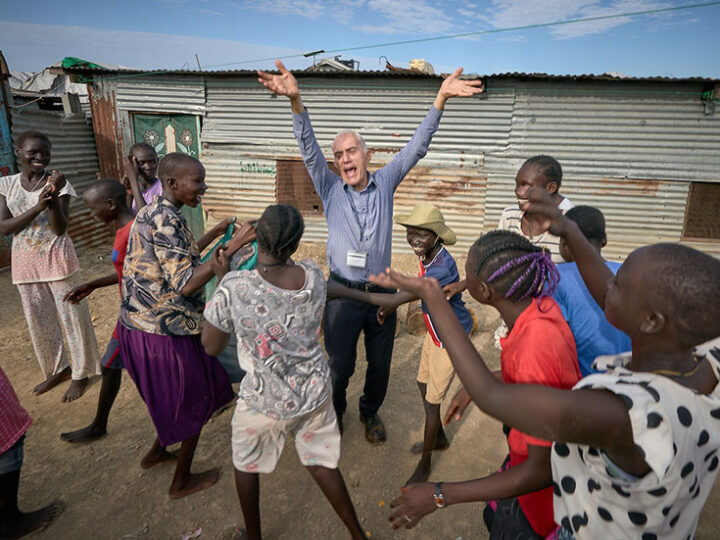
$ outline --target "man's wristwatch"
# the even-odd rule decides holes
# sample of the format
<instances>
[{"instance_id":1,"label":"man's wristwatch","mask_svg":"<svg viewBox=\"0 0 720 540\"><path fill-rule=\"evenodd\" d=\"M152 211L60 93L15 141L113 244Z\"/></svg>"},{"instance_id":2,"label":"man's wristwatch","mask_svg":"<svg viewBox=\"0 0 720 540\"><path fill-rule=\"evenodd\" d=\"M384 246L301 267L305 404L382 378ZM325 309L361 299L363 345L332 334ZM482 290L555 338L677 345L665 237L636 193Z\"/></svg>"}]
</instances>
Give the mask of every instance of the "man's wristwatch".
<instances>
[{"instance_id":1,"label":"man's wristwatch","mask_svg":"<svg viewBox=\"0 0 720 540\"><path fill-rule=\"evenodd\" d=\"M437 508L445 508L447 505L444 493L442 491L442 482L437 482L435 485L435 491L433 497L434 502Z\"/></svg>"}]
</instances>

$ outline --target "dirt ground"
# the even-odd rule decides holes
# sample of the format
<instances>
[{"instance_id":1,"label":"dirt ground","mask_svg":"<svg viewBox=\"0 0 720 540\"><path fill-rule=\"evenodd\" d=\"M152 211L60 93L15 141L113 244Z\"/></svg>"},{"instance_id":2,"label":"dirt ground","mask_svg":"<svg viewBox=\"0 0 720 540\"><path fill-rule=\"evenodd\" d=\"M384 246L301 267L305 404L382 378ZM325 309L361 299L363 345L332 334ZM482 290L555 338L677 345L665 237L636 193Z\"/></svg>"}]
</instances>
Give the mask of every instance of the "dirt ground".
<instances>
[{"instance_id":1,"label":"dirt ground","mask_svg":"<svg viewBox=\"0 0 720 540\"><path fill-rule=\"evenodd\" d=\"M59 434L88 424L94 415L99 389L99 377L94 378L86 395L71 404L60 403L65 384L42 396L34 397L30 391L42 378L29 339L19 297L7 270L0 274L0 329L0 364L12 382L21 402L35 419L26 439L20 490L20 509L30 510L60 498L66 503L66 511L45 531L34 536L39 539L178 539L201 528L200 539L228 539L242 519L234 488L230 450L230 410L212 420L203 431L194 462L195 471L222 465L220 482L211 488L176 502L166 496L174 465L164 464L143 472L138 463L154 438L154 428L131 380L126 375L110 418L108 436L92 444L70 445L59 440ZM346 415L340 466L364 528L376 539L390 538L466 540L488 538L482 522L482 503L459 505L428 515L413 531L393 531L388 525L389 504L413 470L417 460L407 452L411 444L421 438L423 413L415 382L422 338L408 334L402 310L387 398L380 412L388 432L388 443L375 447L367 444L356 410L364 379L364 352L360 350L356 372L348 390L349 411ZM345 529L298 460L292 442L288 442L275 473L261 476L261 512L266 539L346 538ZM495 470L507 451L499 424L471 406L463 420L450 426L451 449L435 455L432 480L453 481L483 476ZM110 287L94 292L89 299L99 347L103 352L117 317L119 300L117 288ZM492 333L500 320L494 312L465 297L479 316L480 328L472 340L492 366L499 366L499 353L492 348ZM109 259L110 246L80 252L82 281L114 272ZM720 538L720 491L716 486L701 517L697 538L704 539ZM304 245L299 256L324 264L324 245ZM394 265L405 272L416 272L413 256L395 254ZM460 384L455 380L450 394Z\"/></svg>"}]
</instances>

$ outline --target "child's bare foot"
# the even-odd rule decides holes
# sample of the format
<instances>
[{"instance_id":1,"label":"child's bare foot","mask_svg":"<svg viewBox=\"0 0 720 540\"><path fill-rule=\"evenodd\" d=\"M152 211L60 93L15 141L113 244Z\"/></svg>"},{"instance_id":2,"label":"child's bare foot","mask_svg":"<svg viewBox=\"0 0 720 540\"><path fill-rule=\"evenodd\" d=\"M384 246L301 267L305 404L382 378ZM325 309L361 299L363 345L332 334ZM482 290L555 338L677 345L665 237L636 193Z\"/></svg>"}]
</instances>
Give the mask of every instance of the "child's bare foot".
<instances>
[{"instance_id":1,"label":"child's bare foot","mask_svg":"<svg viewBox=\"0 0 720 540\"><path fill-rule=\"evenodd\" d=\"M33 390L33 394L37 396L43 394L63 382L71 378L71 371L69 367L68 367L63 370L57 374L51 375L44 381L36 386Z\"/></svg>"},{"instance_id":2,"label":"child's bare foot","mask_svg":"<svg viewBox=\"0 0 720 540\"><path fill-rule=\"evenodd\" d=\"M63 396L62 399L63 402L70 402L76 400L84 394L88 384L88 377L76 380L73 380Z\"/></svg>"},{"instance_id":3,"label":"child's bare foot","mask_svg":"<svg viewBox=\"0 0 720 540\"><path fill-rule=\"evenodd\" d=\"M70 443L81 443L92 442L105 436L107 432L105 427L98 426L94 423L86 427L72 432L61 433L60 438L64 441Z\"/></svg>"},{"instance_id":4,"label":"child's bare foot","mask_svg":"<svg viewBox=\"0 0 720 540\"><path fill-rule=\"evenodd\" d=\"M174 461L178 460L178 453L175 451L170 452L163 447L158 446L154 446L142 459L140 465L142 469L149 469L158 464L163 462Z\"/></svg>"},{"instance_id":5,"label":"child's bare foot","mask_svg":"<svg viewBox=\"0 0 720 540\"><path fill-rule=\"evenodd\" d=\"M10 529L0 529L0 536L4 539L15 539L20 538L32 532L44 530L64 509L64 503L57 501L49 505L36 511L25 513L21 513Z\"/></svg>"},{"instance_id":6,"label":"child's bare foot","mask_svg":"<svg viewBox=\"0 0 720 540\"><path fill-rule=\"evenodd\" d=\"M169 491L169 495L171 499L178 499L192 494L212 486L218 481L220 469L219 467L201 473L191 474L186 479L181 485L177 485L171 484Z\"/></svg>"},{"instance_id":7,"label":"child's bare foot","mask_svg":"<svg viewBox=\"0 0 720 540\"><path fill-rule=\"evenodd\" d=\"M444 436L442 437L438 436L435 447L434 447L433 451L441 451L445 450L449 448L450 444L449 440ZM424 445L423 441L418 441L411 446L410 453L417 455L422 454Z\"/></svg>"},{"instance_id":8,"label":"child's bare foot","mask_svg":"<svg viewBox=\"0 0 720 540\"><path fill-rule=\"evenodd\" d=\"M429 460L425 460L421 459L416 468L414 472L410 478L406 483L406 485L415 483L419 483L426 482L430 475L431 469L431 465Z\"/></svg>"}]
</instances>

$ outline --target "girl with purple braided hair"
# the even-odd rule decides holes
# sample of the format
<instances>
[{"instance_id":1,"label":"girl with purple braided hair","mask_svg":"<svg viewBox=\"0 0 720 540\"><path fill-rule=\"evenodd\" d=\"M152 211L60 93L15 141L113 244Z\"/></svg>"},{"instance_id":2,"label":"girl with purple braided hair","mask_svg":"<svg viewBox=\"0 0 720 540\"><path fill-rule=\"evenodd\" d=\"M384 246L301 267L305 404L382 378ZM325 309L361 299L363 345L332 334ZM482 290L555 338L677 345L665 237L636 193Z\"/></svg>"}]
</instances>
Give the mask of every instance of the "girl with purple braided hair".
<instances>
[{"instance_id":1,"label":"girl with purple braided hair","mask_svg":"<svg viewBox=\"0 0 720 540\"><path fill-rule=\"evenodd\" d=\"M469 251L466 267L468 290L475 299L498 310L510 333L502 339L501 370L495 374L506 383L537 384L570 390L580 378L574 339L560 309L551 296L558 281L558 272L549 253L518 234L508 231L497 230L486 234L477 240ZM444 505L437 502L441 499L450 504L475 501L488 501L484 516L491 538L545 538L556 529L553 516L553 494L550 458L551 442L533 437L512 428L508 434L509 454L499 472L483 478L460 482L413 484L401 488L403 494L391 504L396 510L391 516L394 527L413 526L425 515ZM445 423L460 416L471 400L464 388L453 400L445 416Z\"/></svg>"}]
</instances>

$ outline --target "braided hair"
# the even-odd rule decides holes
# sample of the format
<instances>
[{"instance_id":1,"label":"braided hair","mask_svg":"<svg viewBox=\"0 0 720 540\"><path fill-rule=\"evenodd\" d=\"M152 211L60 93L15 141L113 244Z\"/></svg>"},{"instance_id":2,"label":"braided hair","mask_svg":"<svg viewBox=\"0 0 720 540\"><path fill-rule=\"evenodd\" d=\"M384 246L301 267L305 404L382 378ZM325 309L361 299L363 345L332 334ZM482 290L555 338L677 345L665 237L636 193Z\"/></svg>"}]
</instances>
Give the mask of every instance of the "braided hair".
<instances>
[{"instance_id":1,"label":"braided hair","mask_svg":"<svg viewBox=\"0 0 720 540\"><path fill-rule=\"evenodd\" d=\"M472 245L471 253L476 253L475 274L488 283L492 284L495 289L507 299L514 301L520 301L530 297L539 298L553 295L560 277L548 251L533 244L523 236L510 231L496 230L483 235Z\"/></svg>"},{"instance_id":2,"label":"braided hair","mask_svg":"<svg viewBox=\"0 0 720 540\"><path fill-rule=\"evenodd\" d=\"M296 250L304 231L304 222L301 214L297 208L289 205L271 205L266 208L257 224L256 236L259 247L263 252L268 253L275 257L280 261L287 260Z\"/></svg>"}]
</instances>

